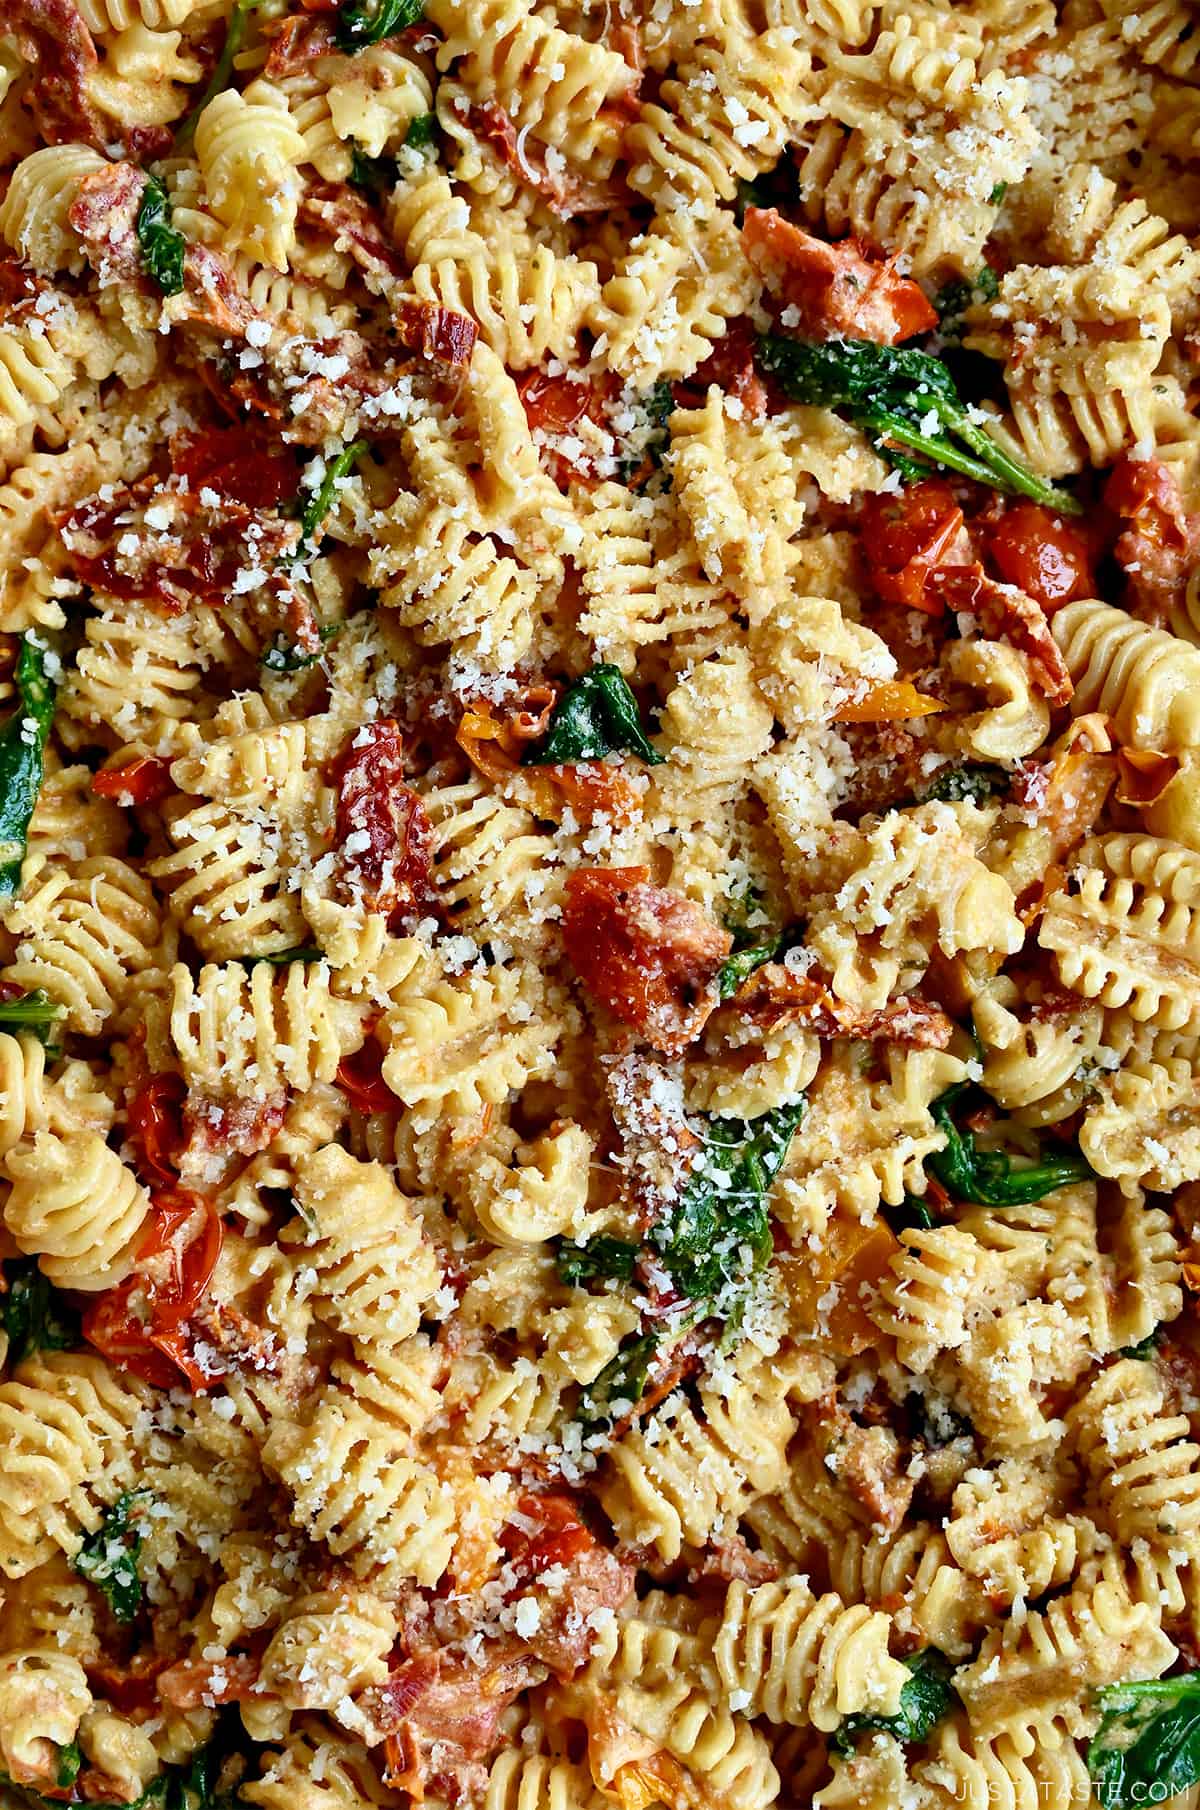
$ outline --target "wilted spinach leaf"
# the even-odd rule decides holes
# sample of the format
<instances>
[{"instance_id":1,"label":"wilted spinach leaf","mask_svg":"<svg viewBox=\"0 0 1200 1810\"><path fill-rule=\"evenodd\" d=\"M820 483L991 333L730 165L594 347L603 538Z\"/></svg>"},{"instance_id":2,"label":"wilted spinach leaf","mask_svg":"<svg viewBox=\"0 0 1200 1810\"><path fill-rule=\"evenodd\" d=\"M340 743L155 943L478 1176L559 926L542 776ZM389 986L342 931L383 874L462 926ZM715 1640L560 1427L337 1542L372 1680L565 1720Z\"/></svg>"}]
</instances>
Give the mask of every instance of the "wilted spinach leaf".
<instances>
[{"instance_id":1,"label":"wilted spinach leaf","mask_svg":"<svg viewBox=\"0 0 1200 1810\"><path fill-rule=\"evenodd\" d=\"M1100 1689L1095 1698L1103 1714L1100 1727L1088 1746L1087 1762L1097 1799L1105 1810L1126 1810L1166 1801L1200 1781L1200 1672L1171 1678L1131 1682Z\"/></svg>"},{"instance_id":2,"label":"wilted spinach leaf","mask_svg":"<svg viewBox=\"0 0 1200 1810\"><path fill-rule=\"evenodd\" d=\"M26 850L29 823L40 792L44 771L44 753L55 711L56 685L47 675L46 650L27 632L22 638L14 672L19 701L15 710L0 726L0 898L12 894L19 885L22 860Z\"/></svg>"},{"instance_id":3,"label":"wilted spinach leaf","mask_svg":"<svg viewBox=\"0 0 1200 1810\"><path fill-rule=\"evenodd\" d=\"M858 1736L869 1731L883 1731L901 1742L922 1743L927 1740L937 1722L950 1711L957 1699L950 1681L953 1667L939 1650L929 1647L905 1661L912 1675L901 1691L899 1712L890 1716L855 1714L846 1717L831 1738L831 1745L841 1754L851 1754Z\"/></svg>"},{"instance_id":4,"label":"wilted spinach leaf","mask_svg":"<svg viewBox=\"0 0 1200 1810\"><path fill-rule=\"evenodd\" d=\"M618 667L598 663L564 693L553 710L546 736L540 746L525 755L525 765L570 764L597 759L620 748L637 753L648 766L660 764L663 758L650 744L642 727L636 700Z\"/></svg>"},{"instance_id":5,"label":"wilted spinach leaf","mask_svg":"<svg viewBox=\"0 0 1200 1810\"><path fill-rule=\"evenodd\" d=\"M9 1362L15 1364L38 1350L61 1350L73 1348L80 1341L78 1317L69 1309L40 1269L35 1258L11 1260L4 1266L7 1288L0 1300L0 1318L9 1342Z\"/></svg>"},{"instance_id":6,"label":"wilted spinach leaf","mask_svg":"<svg viewBox=\"0 0 1200 1810\"><path fill-rule=\"evenodd\" d=\"M137 1525L138 1512L151 1498L147 1489L124 1492L105 1513L100 1527L87 1538L72 1562L73 1568L82 1576L97 1586L106 1598L117 1620L124 1622L133 1621L141 1602L142 1585L137 1565L142 1541Z\"/></svg>"},{"instance_id":7,"label":"wilted spinach leaf","mask_svg":"<svg viewBox=\"0 0 1200 1810\"><path fill-rule=\"evenodd\" d=\"M165 296L172 296L183 291L186 247L184 235L171 224L172 212L170 197L161 182L152 176L147 178L136 220L136 233L146 270Z\"/></svg>"}]
</instances>

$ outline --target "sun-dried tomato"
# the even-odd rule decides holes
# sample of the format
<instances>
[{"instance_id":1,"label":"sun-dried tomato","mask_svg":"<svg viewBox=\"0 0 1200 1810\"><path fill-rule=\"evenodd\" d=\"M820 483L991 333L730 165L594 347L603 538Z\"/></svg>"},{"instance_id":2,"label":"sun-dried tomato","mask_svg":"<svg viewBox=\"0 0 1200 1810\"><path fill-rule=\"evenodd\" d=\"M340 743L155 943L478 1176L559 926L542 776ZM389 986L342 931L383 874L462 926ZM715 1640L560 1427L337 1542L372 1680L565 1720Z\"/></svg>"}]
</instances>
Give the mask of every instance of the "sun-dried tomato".
<instances>
[{"instance_id":1,"label":"sun-dried tomato","mask_svg":"<svg viewBox=\"0 0 1200 1810\"><path fill-rule=\"evenodd\" d=\"M700 906L668 890L651 885L647 868L587 868L574 871L566 882L562 931L567 952L591 996L665 1055L677 1053L698 1035L716 1003L715 976L733 941Z\"/></svg>"},{"instance_id":2,"label":"sun-dried tomato","mask_svg":"<svg viewBox=\"0 0 1200 1810\"><path fill-rule=\"evenodd\" d=\"M466 109L465 123L522 182L538 192L551 212L563 219L608 212L628 199L628 193L613 180L600 181L587 177L558 157L558 167L551 169L545 146L519 131L514 121L499 103L490 99ZM620 96L608 108L614 115L621 111ZM639 77L631 70L629 88L634 89Z\"/></svg>"},{"instance_id":3,"label":"sun-dried tomato","mask_svg":"<svg viewBox=\"0 0 1200 1810\"><path fill-rule=\"evenodd\" d=\"M440 904L432 882L433 834L421 796L405 783L404 747L400 725L393 719L381 719L362 728L333 764L330 778L338 793L335 840L341 854L345 884L370 909L403 920L439 913Z\"/></svg>"},{"instance_id":4,"label":"sun-dried tomato","mask_svg":"<svg viewBox=\"0 0 1200 1810\"><path fill-rule=\"evenodd\" d=\"M297 487L297 467L294 454L258 425L216 428L176 438L171 448L173 474L184 479L189 490L197 492L206 487L222 497L254 510L274 508L295 494Z\"/></svg>"},{"instance_id":5,"label":"sun-dried tomato","mask_svg":"<svg viewBox=\"0 0 1200 1810\"><path fill-rule=\"evenodd\" d=\"M1004 580L1020 588L1049 614L1073 600L1096 595L1088 545L1083 535L1052 511L1031 502L1023 501L1009 505L987 529L987 548L990 559Z\"/></svg>"},{"instance_id":6,"label":"sun-dried tomato","mask_svg":"<svg viewBox=\"0 0 1200 1810\"><path fill-rule=\"evenodd\" d=\"M151 805L159 803L175 790L170 774L170 761L151 756L137 756L115 767L107 768L93 776L91 789L97 795L115 800L125 805Z\"/></svg>"},{"instance_id":7,"label":"sun-dried tomato","mask_svg":"<svg viewBox=\"0 0 1200 1810\"><path fill-rule=\"evenodd\" d=\"M1200 551L1200 518L1187 512L1177 478L1169 466L1160 459L1136 459L1127 454L1115 465L1104 490L1103 502L1118 519L1120 530L1113 547L1114 557L1127 574L1128 605L1149 621L1165 624Z\"/></svg>"},{"instance_id":8,"label":"sun-dried tomato","mask_svg":"<svg viewBox=\"0 0 1200 1810\"><path fill-rule=\"evenodd\" d=\"M862 241L852 238L833 243L823 241L784 219L777 209L747 208L741 235L748 250L759 250L782 271L782 296L801 313L800 326L809 337L845 336L892 346L937 326L937 313L916 282L899 274L894 258L883 258Z\"/></svg>"}]
</instances>

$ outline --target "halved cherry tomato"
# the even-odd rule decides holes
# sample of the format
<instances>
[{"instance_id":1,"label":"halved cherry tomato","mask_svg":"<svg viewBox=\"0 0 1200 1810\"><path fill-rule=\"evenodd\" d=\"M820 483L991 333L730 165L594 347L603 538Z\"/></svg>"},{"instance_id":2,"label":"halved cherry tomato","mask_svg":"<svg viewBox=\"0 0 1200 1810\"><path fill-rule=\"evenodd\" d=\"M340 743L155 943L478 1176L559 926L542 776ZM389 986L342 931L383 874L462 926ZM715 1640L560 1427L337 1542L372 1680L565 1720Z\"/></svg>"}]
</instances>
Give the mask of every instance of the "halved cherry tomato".
<instances>
[{"instance_id":1,"label":"halved cherry tomato","mask_svg":"<svg viewBox=\"0 0 1200 1810\"><path fill-rule=\"evenodd\" d=\"M1103 500L1109 510L1138 528L1141 533L1161 547L1184 551L1189 540L1187 515L1177 478L1168 464L1158 459L1139 459L1126 454L1113 467L1104 489Z\"/></svg>"},{"instance_id":2,"label":"halved cherry tomato","mask_svg":"<svg viewBox=\"0 0 1200 1810\"><path fill-rule=\"evenodd\" d=\"M937 478L914 483L897 494L880 493L867 498L860 521L861 541L878 597L932 614L941 614L942 605L928 593L931 573L942 565L963 565L969 557L963 546L964 517L948 484Z\"/></svg>"},{"instance_id":3,"label":"halved cherry tomato","mask_svg":"<svg viewBox=\"0 0 1200 1810\"><path fill-rule=\"evenodd\" d=\"M138 756L118 766L105 769L93 776L91 790L98 795L137 805L149 805L159 803L175 789L170 776L170 762L153 756Z\"/></svg>"},{"instance_id":4,"label":"halved cherry tomato","mask_svg":"<svg viewBox=\"0 0 1200 1810\"><path fill-rule=\"evenodd\" d=\"M195 1393L208 1389L212 1379L196 1362L186 1322L206 1289L221 1250L224 1230L213 1206L180 1189L155 1199L138 1254L139 1261L170 1251L172 1261L165 1277L158 1281L136 1273L117 1286L96 1297L82 1317L83 1336L114 1363L162 1389L177 1388L181 1371ZM181 1248L177 1235L201 1205L206 1215L201 1233ZM132 1302L136 1293L148 1304L148 1319L136 1311Z\"/></svg>"},{"instance_id":5,"label":"halved cherry tomato","mask_svg":"<svg viewBox=\"0 0 1200 1810\"><path fill-rule=\"evenodd\" d=\"M1001 577L1033 598L1048 615L1075 599L1095 596L1095 583L1091 570L1088 545L1082 534L1053 512L1032 502L1022 501L1009 506L988 529L988 552Z\"/></svg>"},{"instance_id":6,"label":"halved cherry tomato","mask_svg":"<svg viewBox=\"0 0 1200 1810\"><path fill-rule=\"evenodd\" d=\"M179 1180L178 1159L185 1141L182 1112L187 1089L182 1077L173 1073L152 1075L132 1098L127 1110L128 1137L134 1148L136 1165L143 1180L149 1187L176 1188Z\"/></svg>"},{"instance_id":7,"label":"halved cherry tomato","mask_svg":"<svg viewBox=\"0 0 1200 1810\"><path fill-rule=\"evenodd\" d=\"M555 1565L566 1565L581 1552L594 1547L597 1542L580 1517L577 1504L570 1496L560 1493L537 1495L530 1493L519 1498L518 1513L522 1522L533 1525L507 1524L500 1531L500 1542L519 1578L533 1577Z\"/></svg>"},{"instance_id":8,"label":"halved cherry tomato","mask_svg":"<svg viewBox=\"0 0 1200 1810\"><path fill-rule=\"evenodd\" d=\"M347 1095L353 1105L363 1113L396 1112L403 1110L403 1104L387 1085L382 1076L381 1069L383 1053L377 1042L371 1038L357 1053L343 1058L336 1072L335 1081Z\"/></svg>"},{"instance_id":9,"label":"halved cherry tomato","mask_svg":"<svg viewBox=\"0 0 1200 1810\"><path fill-rule=\"evenodd\" d=\"M534 369L519 379L517 386L530 428L539 429L551 436L565 436L586 417L598 422L603 420L605 398L603 391L587 380L577 381L566 375L552 376ZM554 479L561 488L566 488L571 481L594 482L598 476L594 459L581 442L576 450L566 451L552 444L549 450Z\"/></svg>"}]
</instances>

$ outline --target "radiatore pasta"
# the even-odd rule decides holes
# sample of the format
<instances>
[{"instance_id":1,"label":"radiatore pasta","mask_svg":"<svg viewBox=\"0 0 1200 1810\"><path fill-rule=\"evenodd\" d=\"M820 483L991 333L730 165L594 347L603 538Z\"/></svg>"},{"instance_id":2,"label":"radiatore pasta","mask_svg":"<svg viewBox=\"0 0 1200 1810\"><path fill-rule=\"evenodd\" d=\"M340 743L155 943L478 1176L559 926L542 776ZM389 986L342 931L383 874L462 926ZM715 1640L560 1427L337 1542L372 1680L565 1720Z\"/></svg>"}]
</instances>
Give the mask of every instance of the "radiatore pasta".
<instances>
[{"instance_id":1,"label":"radiatore pasta","mask_svg":"<svg viewBox=\"0 0 1200 1810\"><path fill-rule=\"evenodd\" d=\"M1200 547L1200 435L1194 418L1200 237L1195 21L1181 5L1069 0L0 0L0 1797L4 1802L201 1810L926 1810L1193 1804L1200 1783Z\"/></svg>"}]
</instances>

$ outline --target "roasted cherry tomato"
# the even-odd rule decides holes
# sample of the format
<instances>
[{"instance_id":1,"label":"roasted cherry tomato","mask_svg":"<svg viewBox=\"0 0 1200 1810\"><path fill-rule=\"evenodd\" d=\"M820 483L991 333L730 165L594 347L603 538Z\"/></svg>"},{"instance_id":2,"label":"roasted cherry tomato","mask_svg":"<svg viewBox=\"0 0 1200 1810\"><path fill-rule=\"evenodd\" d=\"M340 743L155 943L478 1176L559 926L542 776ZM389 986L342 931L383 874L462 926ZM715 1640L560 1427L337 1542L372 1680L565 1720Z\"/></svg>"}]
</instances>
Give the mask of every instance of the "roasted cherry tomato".
<instances>
[{"instance_id":1,"label":"roasted cherry tomato","mask_svg":"<svg viewBox=\"0 0 1200 1810\"><path fill-rule=\"evenodd\" d=\"M1091 569L1088 545L1082 534L1049 509L1024 500L1008 506L988 530L987 542L990 559L1002 578L1030 596L1049 614L1075 599L1095 595L1095 585Z\"/></svg>"},{"instance_id":2,"label":"roasted cherry tomato","mask_svg":"<svg viewBox=\"0 0 1200 1810\"><path fill-rule=\"evenodd\" d=\"M100 796L135 805L152 805L160 802L175 789L170 776L170 762L151 756L138 756L116 767L106 769L94 775L91 790Z\"/></svg>"},{"instance_id":3,"label":"roasted cherry tomato","mask_svg":"<svg viewBox=\"0 0 1200 1810\"><path fill-rule=\"evenodd\" d=\"M930 478L907 487L897 494L881 493L867 498L860 521L861 541L875 591L884 601L900 604L939 615L943 607L929 592L931 573L943 565L962 565L969 559L962 513L947 482Z\"/></svg>"}]
</instances>

